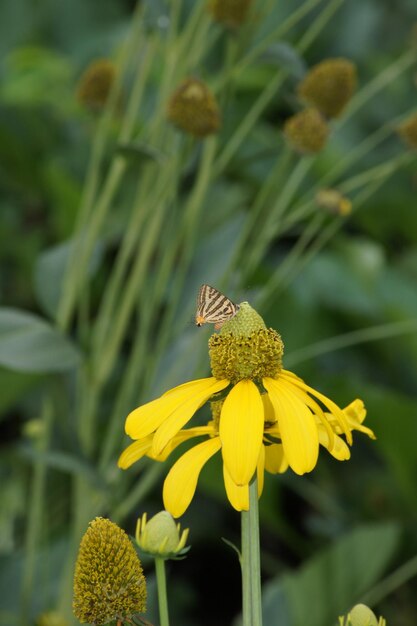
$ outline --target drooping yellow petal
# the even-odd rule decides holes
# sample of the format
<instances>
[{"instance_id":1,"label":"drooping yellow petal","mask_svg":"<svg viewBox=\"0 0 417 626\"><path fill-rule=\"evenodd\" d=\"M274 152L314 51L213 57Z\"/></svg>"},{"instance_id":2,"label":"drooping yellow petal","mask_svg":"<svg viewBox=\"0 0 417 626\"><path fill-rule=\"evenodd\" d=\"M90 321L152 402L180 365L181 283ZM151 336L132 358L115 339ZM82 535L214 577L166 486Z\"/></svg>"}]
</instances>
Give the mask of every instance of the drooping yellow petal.
<instances>
[{"instance_id":1,"label":"drooping yellow petal","mask_svg":"<svg viewBox=\"0 0 417 626\"><path fill-rule=\"evenodd\" d=\"M333 445L334 431L329 420L327 419L326 415L320 405L303 389L294 384L284 377L281 377L281 381L289 386L292 393L296 393L300 400L309 407L315 416L316 422L322 424L327 433L330 445Z\"/></svg>"},{"instance_id":2,"label":"drooping yellow petal","mask_svg":"<svg viewBox=\"0 0 417 626\"><path fill-rule=\"evenodd\" d=\"M313 415L306 405L298 398L297 394L291 392L288 386L282 383L281 379L264 378L263 383L269 394L278 420L285 456L292 469L299 475L312 470L317 462L319 446L317 427Z\"/></svg>"},{"instance_id":3,"label":"drooping yellow petal","mask_svg":"<svg viewBox=\"0 0 417 626\"><path fill-rule=\"evenodd\" d=\"M195 446L186 452L173 466L166 477L163 488L163 499L165 509L170 512L173 517L178 517L182 515L188 507L194 495L199 475L201 470L204 465L221 447L220 438L214 437Z\"/></svg>"},{"instance_id":4,"label":"drooping yellow petal","mask_svg":"<svg viewBox=\"0 0 417 626\"><path fill-rule=\"evenodd\" d=\"M261 496L263 491L264 485L264 480L265 458L265 448L262 444L258 460L257 467L257 482L258 500Z\"/></svg>"},{"instance_id":5,"label":"drooping yellow petal","mask_svg":"<svg viewBox=\"0 0 417 626\"><path fill-rule=\"evenodd\" d=\"M122 469L126 469L147 454L151 447L152 443L152 435L138 441L136 441L131 444L123 451L118 460L118 466Z\"/></svg>"},{"instance_id":6,"label":"drooping yellow petal","mask_svg":"<svg viewBox=\"0 0 417 626\"><path fill-rule=\"evenodd\" d=\"M284 451L282 444L273 444L265 446L265 469L270 473L275 474L280 473L284 473L288 468L288 463L285 456Z\"/></svg>"},{"instance_id":7,"label":"drooping yellow petal","mask_svg":"<svg viewBox=\"0 0 417 626\"><path fill-rule=\"evenodd\" d=\"M180 404L176 407L160 426L155 434L153 442L152 453L158 456L168 443L191 418L198 409L214 394L224 389L229 385L229 380L205 379L212 381L199 390L195 390Z\"/></svg>"},{"instance_id":8,"label":"drooping yellow petal","mask_svg":"<svg viewBox=\"0 0 417 626\"><path fill-rule=\"evenodd\" d=\"M335 434L332 441L330 441L327 432L320 423L318 425L319 441L321 445L325 447L330 453L333 457L340 461L348 460L351 455L349 448L342 438Z\"/></svg>"},{"instance_id":9,"label":"drooping yellow petal","mask_svg":"<svg viewBox=\"0 0 417 626\"><path fill-rule=\"evenodd\" d=\"M219 433L222 444L222 450L223 460L232 479L237 485L244 485L249 483L256 469L262 443L264 420L264 414L263 405L260 394L255 384L250 380L241 380L231 389L224 402L221 412L219 428Z\"/></svg>"},{"instance_id":10,"label":"drooping yellow petal","mask_svg":"<svg viewBox=\"0 0 417 626\"><path fill-rule=\"evenodd\" d=\"M266 393L262 393L261 396L264 408L264 420L265 424L272 424L276 422L277 421L271 401L269 395Z\"/></svg>"},{"instance_id":11,"label":"drooping yellow petal","mask_svg":"<svg viewBox=\"0 0 417 626\"><path fill-rule=\"evenodd\" d=\"M131 412L126 419L125 428L126 433L133 439L140 439L152 433L182 404L199 393L211 388L214 384L219 382L214 377L210 377L185 383L166 392L163 396L139 407Z\"/></svg>"},{"instance_id":12,"label":"drooping yellow petal","mask_svg":"<svg viewBox=\"0 0 417 626\"><path fill-rule=\"evenodd\" d=\"M343 409L343 411L347 418L349 425L353 430L357 430L363 433L368 435L372 439L376 439L376 436L370 428L363 426L363 422L366 416L367 411L362 400L356 399Z\"/></svg>"},{"instance_id":13,"label":"drooping yellow petal","mask_svg":"<svg viewBox=\"0 0 417 626\"><path fill-rule=\"evenodd\" d=\"M249 485L238 485L234 482L230 476L224 463L223 464L223 470L224 482L227 496L231 504L236 511L245 511L249 510Z\"/></svg>"},{"instance_id":14,"label":"drooping yellow petal","mask_svg":"<svg viewBox=\"0 0 417 626\"><path fill-rule=\"evenodd\" d=\"M279 376L287 379L291 383L303 389L313 396L319 399L323 404L332 414L339 423L349 443L352 444L352 435L345 415L338 405L326 396L313 388L305 384L300 378L296 377L290 372L282 370Z\"/></svg>"},{"instance_id":15,"label":"drooping yellow petal","mask_svg":"<svg viewBox=\"0 0 417 626\"><path fill-rule=\"evenodd\" d=\"M226 492L229 500L235 510L240 511L245 511L249 510L249 485L237 485L231 478L225 465L223 463L223 473ZM264 485L264 477L265 455L264 447L262 444L257 465L257 486L258 498L261 497Z\"/></svg>"},{"instance_id":16,"label":"drooping yellow petal","mask_svg":"<svg viewBox=\"0 0 417 626\"><path fill-rule=\"evenodd\" d=\"M215 435L215 429L211 426L199 426L201 427L196 427L179 431L170 441L161 452L159 455L154 455L151 448L147 455L148 457L158 461L165 461L172 452L174 450L182 443L193 438L206 435L211 436Z\"/></svg>"}]
</instances>

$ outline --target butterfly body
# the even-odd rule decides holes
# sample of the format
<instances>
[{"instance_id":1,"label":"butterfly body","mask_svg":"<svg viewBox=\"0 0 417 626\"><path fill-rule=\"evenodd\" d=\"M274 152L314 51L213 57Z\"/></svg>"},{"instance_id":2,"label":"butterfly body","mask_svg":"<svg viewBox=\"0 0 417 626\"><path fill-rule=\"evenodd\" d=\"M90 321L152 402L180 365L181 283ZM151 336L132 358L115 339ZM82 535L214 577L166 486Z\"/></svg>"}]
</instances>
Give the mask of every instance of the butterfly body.
<instances>
[{"instance_id":1,"label":"butterfly body","mask_svg":"<svg viewBox=\"0 0 417 626\"><path fill-rule=\"evenodd\" d=\"M221 328L222 324L235 316L239 309L239 306L235 304L223 294L213 287L204 283L200 288L197 300L197 309L195 319L196 326L201 326L206 323L214 323L216 329Z\"/></svg>"}]
</instances>

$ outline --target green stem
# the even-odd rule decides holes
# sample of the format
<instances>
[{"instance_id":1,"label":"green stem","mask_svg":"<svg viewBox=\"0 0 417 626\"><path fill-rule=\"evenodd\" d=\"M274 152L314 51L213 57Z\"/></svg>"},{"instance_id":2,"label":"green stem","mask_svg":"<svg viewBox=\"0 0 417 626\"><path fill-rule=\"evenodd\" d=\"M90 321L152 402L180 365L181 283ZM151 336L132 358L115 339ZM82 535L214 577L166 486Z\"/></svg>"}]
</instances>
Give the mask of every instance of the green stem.
<instances>
[{"instance_id":1,"label":"green stem","mask_svg":"<svg viewBox=\"0 0 417 626\"><path fill-rule=\"evenodd\" d=\"M320 33L334 14L344 2L346 0L333 0L327 3L324 9L316 19L306 31L298 43L296 47L300 53L304 53Z\"/></svg>"},{"instance_id":2,"label":"green stem","mask_svg":"<svg viewBox=\"0 0 417 626\"><path fill-rule=\"evenodd\" d=\"M165 563L164 559L159 557L155 557L155 566L157 586L159 611L160 626L169 626L168 605L167 597L166 580Z\"/></svg>"},{"instance_id":3,"label":"green stem","mask_svg":"<svg viewBox=\"0 0 417 626\"><path fill-rule=\"evenodd\" d=\"M20 610L21 608L21 623L28 623L28 616L30 611L31 595L33 590L33 586L36 566L36 557L39 545L43 524L43 517L45 510L43 506L45 493L46 479L46 466L41 456L35 463L33 478L31 484L26 536L25 551L26 555L22 580ZM50 441L53 418L53 411L51 403L48 399L45 399L43 407L42 418L42 433L40 441L38 443L38 451L41 453L46 451Z\"/></svg>"},{"instance_id":4,"label":"green stem","mask_svg":"<svg viewBox=\"0 0 417 626\"><path fill-rule=\"evenodd\" d=\"M258 502L258 489L256 475L252 480L249 486L249 511L242 511L241 516L242 544L241 560L242 578L242 606L243 626L262 626L261 572L260 561L259 525Z\"/></svg>"}]
</instances>

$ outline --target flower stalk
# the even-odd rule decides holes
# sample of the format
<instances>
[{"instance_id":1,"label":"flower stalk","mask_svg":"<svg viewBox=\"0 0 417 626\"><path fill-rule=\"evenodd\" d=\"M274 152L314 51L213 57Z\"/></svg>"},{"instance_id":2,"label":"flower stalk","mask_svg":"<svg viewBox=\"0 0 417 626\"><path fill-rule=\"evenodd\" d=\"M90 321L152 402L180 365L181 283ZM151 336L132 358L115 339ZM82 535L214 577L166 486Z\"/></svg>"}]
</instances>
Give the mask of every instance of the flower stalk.
<instances>
[{"instance_id":1,"label":"flower stalk","mask_svg":"<svg viewBox=\"0 0 417 626\"><path fill-rule=\"evenodd\" d=\"M165 561L163 557L155 557L155 566L157 586L158 599L160 626L169 626L168 600L167 599L166 574L165 569Z\"/></svg>"},{"instance_id":2,"label":"flower stalk","mask_svg":"<svg viewBox=\"0 0 417 626\"><path fill-rule=\"evenodd\" d=\"M249 510L241 513L242 550L241 555L242 583L242 604L243 626L262 626L261 572L260 561L259 524L258 499L258 488L256 474L249 485Z\"/></svg>"}]
</instances>

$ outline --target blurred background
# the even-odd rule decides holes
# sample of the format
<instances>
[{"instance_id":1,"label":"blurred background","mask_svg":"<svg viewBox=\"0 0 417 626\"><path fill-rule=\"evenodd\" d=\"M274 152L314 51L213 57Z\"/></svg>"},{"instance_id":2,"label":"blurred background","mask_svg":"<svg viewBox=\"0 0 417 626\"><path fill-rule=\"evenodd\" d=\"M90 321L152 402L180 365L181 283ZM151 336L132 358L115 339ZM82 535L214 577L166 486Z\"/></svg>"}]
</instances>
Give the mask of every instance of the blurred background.
<instances>
[{"instance_id":1,"label":"blurred background","mask_svg":"<svg viewBox=\"0 0 417 626\"><path fill-rule=\"evenodd\" d=\"M416 624L417 523L417 408L417 160L409 159L342 221L305 264L273 287L275 273L311 224L301 222L270 240L255 264L243 274L233 261L233 246L282 148L282 124L299 107L293 89L308 68L328 57L347 57L357 65L359 87L369 84L417 45L417 8L415 0L342 0L302 54L296 45L331 2L315 6L269 49L269 57L255 58L218 97L224 106L221 146L229 145L235 129L283 66L286 74L279 93L263 108L247 137L194 205L203 207L196 222L181 223L182 209L195 196L201 142L187 144L174 129L149 141L155 96L172 92L166 73L170 13L176 2L142 2L147 14L128 53L130 65L143 62L140 37L146 38L151 65L143 89L143 105L131 131L138 142L117 140L134 80L127 70L111 116L79 98L80 78L94 59L123 59L123 46L132 31L136 4L131 0L2 0L0 11L0 422L0 625L71 625L72 568L81 531L95 515L108 516L133 535L137 516L162 509L161 486L171 461L156 467L145 460L124 474L116 466L117 457L127 442L123 437L124 417L131 408L174 385L209 372L205 346L211 330L193 325L194 301L202 281L219 287L234 301L251 300L269 325L281 332L286 348L285 366L343 406L358 396L364 400L376 442L356 433L350 462L340 463L323 453L315 471L306 476L267 476L260 512L266 626L330 626L357 601L366 601L393 626ZM180 524L189 528L192 548L186 560L168 564L172 624L227 625L239 622L240 572L235 553L220 538L239 544L240 520L225 498L216 459L201 474L196 497ZM177 152L175 198L141 271L133 304L108 372L101 377L95 407L89 406L88 393L100 360L100 338L120 328L115 294L99 334L95 330L121 246L131 226L136 186L144 175L157 186ZM326 150L316 158L294 195L295 201L364 139L417 107L417 63L409 61L336 132ZM303 3L257 2L252 23L239 35L217 25L205 31L208 51L183 69L214 84L232 65ZM75 296L72 312L60 316L59 307L69 286L65 276L77 245L84 245L96 233L82 273L89 275ZM407 151L395 132L388 135L349 167L351 177ZM96 231L97 203L115 159L124 164L123 180ZM145 218L124 268L130 278L135 259L149 240L152 222ZM90 177L93 200L80 219L80 206L86 207L86 175L97 152L102 156L97 181ZM185 31L196 2L181 2L177 36ZM150 584L149 621L157 623L151 563L143 561ZM138 332L137 379L126 369ZM315 234L316 240L335 218L327 214ZM117 407L113 400L130 375L130 381ZM91 486L90 496L80 496L80 479ZM94 434L85 425L94 413ZM97 145L97 135L107 140L104 149Z\"/></svg>"}]
</instances>

